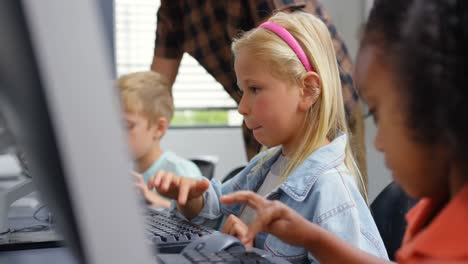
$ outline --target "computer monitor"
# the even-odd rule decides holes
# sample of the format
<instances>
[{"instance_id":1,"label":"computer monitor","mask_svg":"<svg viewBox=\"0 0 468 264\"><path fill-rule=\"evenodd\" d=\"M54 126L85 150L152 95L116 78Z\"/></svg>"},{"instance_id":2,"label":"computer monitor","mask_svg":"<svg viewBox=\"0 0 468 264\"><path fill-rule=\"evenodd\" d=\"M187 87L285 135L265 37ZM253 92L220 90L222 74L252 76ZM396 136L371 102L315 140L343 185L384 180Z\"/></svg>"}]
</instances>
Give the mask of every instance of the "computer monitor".
<instances>
[{"instance_id":1,"label":"computer monitor","mask_svg":"<svg viewBox=\"0 0 468 264\"><path fill-rule=\"evenodd\" d=\"M27 159L31 175L42 197L56 216L56 223L81 263L150 263L150 250L145 244L143 222L138 211L138 202L128 170L129 159L120 115L120 108L112 83L110 61L104 43L102 25L98 15L98 6L94 0L69 1L57 0L40 1L34 0L8 0L0 2L0 109L12 133Z\"/></svg>"},{"instance_id":2,"label":"computer monitor","mask_svg":"<svg viewBox=\"0 0 468 264\"><path fill-rule=\"evenodd\" d=\"M3 154L9 154L15 152L14 145L15 147L15 143L14 139L6 125L5 121L1 113L0 114L0 155Z\"/></svg>"}]
</instances>

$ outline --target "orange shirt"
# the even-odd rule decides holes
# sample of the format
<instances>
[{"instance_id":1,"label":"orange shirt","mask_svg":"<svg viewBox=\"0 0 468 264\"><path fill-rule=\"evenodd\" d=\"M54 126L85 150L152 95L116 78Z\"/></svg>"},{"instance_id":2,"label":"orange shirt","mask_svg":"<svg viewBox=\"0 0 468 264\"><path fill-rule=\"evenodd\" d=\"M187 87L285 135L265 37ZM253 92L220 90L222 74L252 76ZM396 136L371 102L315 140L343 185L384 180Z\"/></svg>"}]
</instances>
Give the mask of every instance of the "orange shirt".
<instances>
[{"instance_id":1,"label":"orange shirt","mask_svg":"<svg viewBox=\"0 0 468 264\"><path fill-rule=\"evenodd\" d=\"M423 199L408 213L406 217L408 225L403 241L402 246L397 252L396 257L399 264L419 263L436 264L436 263L453 264L468 263L468 184L462 188L462 189L433 219L427 226L423 226L427 219L435 209L435 202L429 199Z\"/></svg>"}]
</instances>

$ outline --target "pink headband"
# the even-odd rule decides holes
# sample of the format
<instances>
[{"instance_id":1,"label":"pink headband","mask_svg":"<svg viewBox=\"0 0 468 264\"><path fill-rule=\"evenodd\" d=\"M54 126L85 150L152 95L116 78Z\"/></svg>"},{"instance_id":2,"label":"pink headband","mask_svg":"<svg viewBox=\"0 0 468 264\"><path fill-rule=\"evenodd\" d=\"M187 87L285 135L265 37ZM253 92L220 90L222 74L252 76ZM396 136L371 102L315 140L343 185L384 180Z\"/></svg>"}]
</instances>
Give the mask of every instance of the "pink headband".
<instances>
[{"instance_id":1,"label":"pink headband","mask_svg":"<svg viewBox=\"0 0 468 264\"><path fill-rule=\"evenodd\" d=\"M285 28L278 24L270 21L268 21L263 23L258 27L262 28L267 29L273 32L286 42L295 53L307 71L313 71L313 69L304 51L301 47L297 41L292 35L292 34L285 29Z\"/></svg>"}]
</instances>

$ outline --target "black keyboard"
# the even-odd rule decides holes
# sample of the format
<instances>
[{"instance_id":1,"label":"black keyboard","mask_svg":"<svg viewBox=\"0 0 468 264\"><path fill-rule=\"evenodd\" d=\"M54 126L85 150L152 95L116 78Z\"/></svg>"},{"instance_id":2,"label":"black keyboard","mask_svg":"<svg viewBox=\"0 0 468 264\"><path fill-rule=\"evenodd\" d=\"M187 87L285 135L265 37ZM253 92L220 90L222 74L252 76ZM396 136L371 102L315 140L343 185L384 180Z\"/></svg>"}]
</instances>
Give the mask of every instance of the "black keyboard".
<instances>
[{"instance_id":1,"label":"black keyboard","mask_svg":"<svg viewBox=\"0 0 468 264\"><path fill-rule=\"evenodd\" d=\"M150 242L156 246L159 253L179 253L189 243L201 237L218 232L216 230L199 225L193 224L187 221L181 219L165 211L148 211L145 215L145 223L147 238Z\"/></svg>"},{"instance_id":2,"label":"black keyboard","mask_svg":"<svg viewBox=\"0 0 468 264\"><path fill-rule=\"evenodd\" d=\"M204 264L216 263L218 264L222 263L251 264L285 264L290 263L285 260L278 257L264 256L258 254L254 252L229 252L225 251L214 253L207 253L191 250L180 254L162 254L157 256L158 263L167 264L197 264L195 263Z\"/></svg>"}]
</instances>

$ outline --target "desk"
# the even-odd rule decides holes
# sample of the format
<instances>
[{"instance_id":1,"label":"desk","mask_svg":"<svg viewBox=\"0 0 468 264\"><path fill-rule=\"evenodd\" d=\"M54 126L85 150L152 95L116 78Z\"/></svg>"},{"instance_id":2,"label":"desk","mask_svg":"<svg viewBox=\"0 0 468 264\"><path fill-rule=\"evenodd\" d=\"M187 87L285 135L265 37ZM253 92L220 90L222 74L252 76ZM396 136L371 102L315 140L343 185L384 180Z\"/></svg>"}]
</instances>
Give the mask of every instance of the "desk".
<instances>
[{"instance_id":1,"label":"desk","mask_svg":"<svg viewBox=\"0 0 468 264\"><path fill-rule=\"evenodd\" d=\"M64 238L55 232L55 225L50 225L49 223L32 218L33 212L31 212L28 217L12 217L8 218L9 226L12 229L18 230L17 232L9 233L0 235L0 252L4 251L40 248L49 247L59 247ZM14 212L17 208L13 207L10 209Z\"/></svg>"},{"instance_id":2,"label":"desk","mask_svg":"<svg viewBox=\"0 0 468 264\"><path fill-rule=\"evenodd\" d=\"M54 263L67 264L78 264L78 262L69 249L64 247L55 247L57 246L55 242L51 242L51 245L55 243L54 247L46 247L48 243L24 244L18 244L13 247L18 250L4 251L6 250L0 251L0 264L50 264ZM9 221L11 228L19 228L36 224L45 224L30 217L14 217L9 219ZM22 234L18 233L19 236L24 235L28 236L33 240L38 241L48 237L53 238L57 236L53 231L49 230L50 231L34 232L26 233ZM21 248L29 248L36 247L38 245L45 248L27 249L21 250Z\"/></svg>"},{"instance_id":3,"label":"desk","mask_svg":"<svg viewBox=\"0 0 468 264\"><path fill-rule=\"evenodd\" d=\"M54 263L67 264L78 264L77 259L73 256L68 248L60 247L62 248L46 248L40 249L20 250L14 251L0 252L0 264L50 264Z\"/></svg>"}]
</instances>

